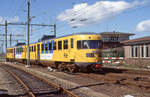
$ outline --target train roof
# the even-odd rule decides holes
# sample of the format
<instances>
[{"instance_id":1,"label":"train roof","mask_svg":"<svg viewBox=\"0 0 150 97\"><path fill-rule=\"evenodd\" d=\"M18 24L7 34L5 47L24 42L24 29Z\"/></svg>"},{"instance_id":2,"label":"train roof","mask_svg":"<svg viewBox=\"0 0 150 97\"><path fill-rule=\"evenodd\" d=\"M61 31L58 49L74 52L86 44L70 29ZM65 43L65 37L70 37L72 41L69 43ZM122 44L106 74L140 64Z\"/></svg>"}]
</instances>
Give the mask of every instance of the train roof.
<instances>
[{"instance_id":1,"label":"train roof","mask_svg":"<svg viewBox=\"0 0 150 97\"><path fill-rule=\"evenodd\" d=\"M75 33L71 34L58 37L54 38L51 39L54 39L60 38L64 37L77 35L101 35L99 33L89 32L81 32L79 33Z\"/></svg>"},{"instance_id":2,"label":"train roof","mask_svg":"<svg viewBox=\"0 0 150 97\"><path fill-rule=\"evenodd\" d=\"M71 34L58 37L54 38L46 39L48 40L42 40L44 41L56 39L64 37L72 36L77 35L101 35L99 33L91 32L78 32L80 33L75 33ZM29 45L33 44L38 43L43 41L37 41L39 42L32 43ZM15 46L13 47L17 47L19 46ZM25 45L20 45L22 46L26 45L24 44ZM12 48L11 46L10 48Z\"/></svg>"}]
</instances>

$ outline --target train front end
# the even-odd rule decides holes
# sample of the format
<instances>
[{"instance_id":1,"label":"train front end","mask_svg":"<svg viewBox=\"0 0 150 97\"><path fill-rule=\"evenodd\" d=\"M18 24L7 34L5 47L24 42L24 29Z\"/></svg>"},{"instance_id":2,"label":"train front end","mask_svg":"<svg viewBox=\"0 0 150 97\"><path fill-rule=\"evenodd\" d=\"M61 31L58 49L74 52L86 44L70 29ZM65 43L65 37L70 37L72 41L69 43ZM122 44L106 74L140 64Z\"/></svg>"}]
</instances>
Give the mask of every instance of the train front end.
<instances>
[{"instance_id":1,"label":"train front end","mask_svg":"<svg viewBox=\"0 0 150 97\"><path fill-rule=\"evenodd\" d=\"M100 35L98 34L88 34L84 35L80 35L76 36L76 47L77 49L75 54L76 64L78 66L83 70L91 70L96 71L100 70L100 69L102 66L102 51L101 53L102 45L102 40Z\"/></svg>"}]
</instances>

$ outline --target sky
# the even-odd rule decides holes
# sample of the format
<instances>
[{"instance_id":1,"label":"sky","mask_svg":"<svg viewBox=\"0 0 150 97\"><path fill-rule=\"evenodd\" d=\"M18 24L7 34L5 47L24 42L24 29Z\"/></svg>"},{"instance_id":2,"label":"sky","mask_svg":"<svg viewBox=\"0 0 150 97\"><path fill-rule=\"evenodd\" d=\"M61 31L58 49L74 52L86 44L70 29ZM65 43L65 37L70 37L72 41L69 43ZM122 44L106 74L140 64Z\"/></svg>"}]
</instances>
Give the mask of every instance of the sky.
<instances>
[{"instance_id":1,"label":"sky","mask_svg":"<svg viewBox=\"0 0 150 97\"><path fill-rule=\"evenodd\" d=\"M150 0L30 0L31 4L31 17L35 17L31 19L31 23L36 24L56 24L56 27L57 37L75 33L82 32L93 32L98 33L108 31L117 31L122 32L133 33L137 35L131 36L131 39L147 36L150 36ZM9 23L25 23L27 20L27 0L1 0L0 7L0 24L4 24L4 23L6 19ZM44 35L52 35L53 33L53 27L42 27L32 26L30 30L30 43L32 43L36 42ZM21 37L17 37L13 36L13 40L17 40L18 39L21 43L22 42L27 39L26 34L27 36L27 26L16 26L8 25L8 34L23 35L25 36ZM0 25L0 34L4 34L4 27ZM4 37L0 35L1 39L4 39ZM15 45L16 41L13 41L13 45ZM9 42L8 43L8 48L9 46ZM8 39L9 40L9 36Z\"/></svg>"}]
</instances>

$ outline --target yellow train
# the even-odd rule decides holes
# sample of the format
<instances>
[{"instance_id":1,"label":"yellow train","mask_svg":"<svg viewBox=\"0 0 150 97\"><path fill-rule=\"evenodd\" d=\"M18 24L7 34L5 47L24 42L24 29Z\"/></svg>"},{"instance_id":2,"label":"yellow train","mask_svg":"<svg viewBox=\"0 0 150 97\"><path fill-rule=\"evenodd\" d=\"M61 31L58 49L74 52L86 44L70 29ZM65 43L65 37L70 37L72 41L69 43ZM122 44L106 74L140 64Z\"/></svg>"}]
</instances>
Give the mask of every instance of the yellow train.
<instances>
[{"instance_id":1,"label":"yellow train","mask_svg":"<svg viewBox=\"0 0 150 97\"><path fill-rule=\"evenodd\" d=\"M61 71L68 70L72 72L78 71L81 70L87 70L91 69L94 70L98 70L101 68L102 64L102 59L101 55L102 55L101 51L102 45L101 37L99 34L93 33L79 33L77 34L67 35L67 36L56 38L50 39L32 44L30 44L30 57L31 63L36 63L48 66L59 69ZM27 54L28 56L27 50L27 46L25 45L19 45L21 46L16 46L12 48L7 48L7 60L12 61L17 61L26 63L27 59Z\"/></svg>"}]
</instances>

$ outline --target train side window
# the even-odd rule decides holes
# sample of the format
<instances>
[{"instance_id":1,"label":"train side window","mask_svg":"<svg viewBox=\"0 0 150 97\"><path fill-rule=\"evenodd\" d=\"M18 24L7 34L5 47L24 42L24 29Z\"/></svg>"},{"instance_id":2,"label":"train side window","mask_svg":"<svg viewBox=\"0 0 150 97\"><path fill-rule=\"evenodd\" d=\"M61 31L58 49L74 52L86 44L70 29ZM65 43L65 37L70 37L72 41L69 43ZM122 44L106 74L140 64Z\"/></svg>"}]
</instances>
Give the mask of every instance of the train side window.
<instances>
[{"instance_id":1,"label":"train side window","mask_svg":"<svg viewBox=\"0 0 150 97\"><path fill-rule=\"evenodd\" d=\"M58 41L58 50L62 49L62 41Z\"/></svg>"},{"instance_id":2,"label":"train side window","mask_svg":"<svg viewBox=\"0 0 150 97\"><path fill-rule=\"evenodd\" d=\"M36 50L36 44L34 47L34 53Z\"/></svg>"},{"instance_id":3,"label":"train side window","mask_svg":"<svg viewBox=\"0 0 150 97\"><path fill-rule=\"evenodd\" d=\"M43 52L44 50L44 44L41 44L41 48Z\"/></svg>"},{"instance_id":4,"label":"train side window","mask_svg":"<svg viewBox=\"0 0 150 97\"><path fill-rule=\"evenodd\" d=\"M64 49L68 49L68 40L65 40L64 39L63 44Z\"/></svg>"},{"instance_id":5,"label":"train side window","mask_svg":"<svg viewBox=\"0 0 150 97\"><path fill-rule=\"evenodd\" d=\"M56 40L53 45L53 50L56 50Z\"/></svg>"},{"instance_id":6,"label":"train side window","mask_svg":"<svg viewBox=\"0 0 150 97\"><path fill-rule=\"evenodd\" d=\"M23 48L21 46L21 54L23 52Z\"/></svg>"},{"instance_id":7,"label":"train side window","mask_svg":"<svg viewBox=\"0 0 150 97\"><path fill-rule=\"evenodd\" d=\"M32 49L30 46L30 51L31 53Z\"/></svg>"},{"instance_id":8,"label":"train side window","mask_svg":"<svg viewBox=\"0 0 150 97\"><path fill-rule=\"evenodd\" d=\"M73 38L71 38L71 48L73 48Z\"/></svg>"},{"instance_id":9,"label":"train side window","mask_svg":"<svg viewBox=\"0 0 150 97\"><path fill-rule=\"evenodd\" d=\"M77 48L80 49L81 49L81 41L77 41Z\"/></svg>"},{"instance_id":10,"label":"train side window","mask_svg":"<svg viewBox=\"0 0 150 97\"><path fill-rule=\"evenodd\" d=\"M48 50L47 43L45 43L45 51L47 51Z\"/></svg>"},{"instance_id":11,"label":"train side window","mask_svg":"<svg viewBox=\"0 0 150 97\"><path fill-rule=\"evenodd\" d=\"M32 53L34 49L32 45Z\"/></svg>"},{"instance_id":12,"label":"train side window","mask_svg":"<svg viewBox=\"0 0 150 97\"><path fill-rule=\"evenodd\" d=\"M52 47L51 46L51 42L49 42L49 49L50 51Z\"/></svg>"}]
</instances>

